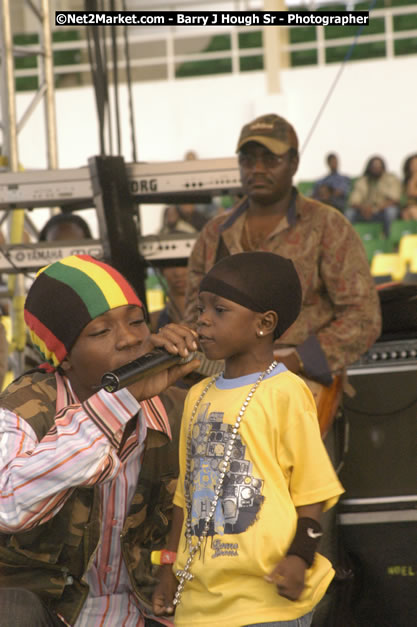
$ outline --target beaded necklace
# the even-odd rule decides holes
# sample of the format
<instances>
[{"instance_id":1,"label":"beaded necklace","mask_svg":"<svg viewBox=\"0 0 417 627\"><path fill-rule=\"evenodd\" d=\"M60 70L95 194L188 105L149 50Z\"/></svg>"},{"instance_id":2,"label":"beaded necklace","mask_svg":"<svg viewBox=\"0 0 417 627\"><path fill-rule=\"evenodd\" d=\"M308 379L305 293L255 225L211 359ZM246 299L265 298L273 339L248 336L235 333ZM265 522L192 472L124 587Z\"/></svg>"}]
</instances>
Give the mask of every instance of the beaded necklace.
<instances>
[{"instance_id":1,"label":"beaded necklace","mask_svg":"<svg viewBox=\"0 0 417 627\"><path fill-rule=\"evenodd\" d=\"M187 513L185 535L189 554L184 569L176 572L179 582L173 602L174 606L178 605L186 582L193 579L191 572L191 566L195 556L207 536L211 520L215 512L221 493L224 480L241 421L245 413L249 403L262 380L271 373L278 363L274 360L267 369L261 373L249 392L239 411L230 435L223 458L219 465L220 476L214 491L214 497L209 511L205 519L205 523L201 534L198 539L197 543L193 546L192 541L192 515L191 482L191 457L192 435L195 417L200 404L210 388L223 373L222 372L216 375L210 380L198 399L195 404L191 416L187 434L185 480L184 482L185 494L185 501Z\"/></svg>"}]
</instances>

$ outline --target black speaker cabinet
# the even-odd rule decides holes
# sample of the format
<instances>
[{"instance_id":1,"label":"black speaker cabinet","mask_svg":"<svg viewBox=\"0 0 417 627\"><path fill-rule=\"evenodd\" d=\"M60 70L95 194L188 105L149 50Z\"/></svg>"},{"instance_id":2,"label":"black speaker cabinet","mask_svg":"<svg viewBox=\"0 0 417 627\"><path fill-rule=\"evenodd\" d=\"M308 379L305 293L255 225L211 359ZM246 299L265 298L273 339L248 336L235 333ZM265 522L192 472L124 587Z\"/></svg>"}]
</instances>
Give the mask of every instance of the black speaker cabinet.
<instances>
[{"instance_id":1,"label":"black speaker cabinet","mask_svg":"<svg viewBox=\"0 0 417 627\"><path fill-rule=\"evenodd\" d=\"M346 623L344 615L340 617L340 627L344 624L357 627L414 627L417 623L417 501L405 498L403 502L386 503L387 509L382 510L383 503L365 506L351 505L350 508L357 511L349 511L349 505L341 503L338 516L339 528L339 539L345 554L345 559L353 573L349 604L350 608L348 615L354 619Z\"/></svg>"},{"instance_id":2,"label":"black speaker cabinet","mask_svg":"<svg viewBox=\"0 0 417 627\"><path fill-rule=\"evenodd\" d=\"M348 429L347 450L339 477L346 490L338 506L338 534L343 554L353 573L353 579L348 606L353 617L355 627L412 627L417 625L417 363L415 359L400 365L375 363L349 371L350 381L356 391L355 398L344 397L344 412ZM388 354L385 349L378 352L378 358ZM394 355L399 352L392 349Z\"/></svg>"},{"instance_id":3,"label":"black speaker cabinet","mask_svg":"<svg viewBox=\"0 0 417 627\"><path fill-rule=\"evenodd\" d=\"M349 379L356 392L355 398L345 396L343 401L344 411L348 427L347 450L340 474L340 479L346 490L345 498L384 497L417 494L417 368L414 361L410 366L392 366L384 369L376 367L372 367L349 371Z\"/></svg>"}]
</instances>

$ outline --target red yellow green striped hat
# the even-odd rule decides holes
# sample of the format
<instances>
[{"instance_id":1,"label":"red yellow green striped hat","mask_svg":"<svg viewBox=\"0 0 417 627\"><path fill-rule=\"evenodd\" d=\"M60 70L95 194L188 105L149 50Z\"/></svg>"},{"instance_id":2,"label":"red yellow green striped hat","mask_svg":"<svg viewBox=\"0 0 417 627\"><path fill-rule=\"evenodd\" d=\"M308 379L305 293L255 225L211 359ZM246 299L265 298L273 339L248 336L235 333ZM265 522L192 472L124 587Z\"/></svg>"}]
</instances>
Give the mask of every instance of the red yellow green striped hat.
<instances>
[{"instance_id":1,"label":"red yellow green striped hat","mask_svg":"<svg viewBox=\"0 0 417 627\"><path fill-rule=\"evenodd\" d=\"M135 305L143 308L143 304L130 284L116 269L87 255L73 255L51 264L40 270L27 295L24 311L25 321L29 329L32 342L45 360L54 366L58 366L64 359L76 341L84 327L91 321L107 311L125 305Z\"/></svg>"}]
</instances>

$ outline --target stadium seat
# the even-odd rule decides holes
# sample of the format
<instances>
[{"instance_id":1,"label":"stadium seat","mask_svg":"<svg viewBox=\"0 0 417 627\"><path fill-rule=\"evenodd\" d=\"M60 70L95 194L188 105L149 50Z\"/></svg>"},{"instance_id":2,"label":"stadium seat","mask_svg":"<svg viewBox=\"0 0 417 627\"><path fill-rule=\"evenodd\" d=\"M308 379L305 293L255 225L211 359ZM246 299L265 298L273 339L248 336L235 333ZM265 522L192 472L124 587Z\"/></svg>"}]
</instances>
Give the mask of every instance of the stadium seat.
<instances>
[{"instance_id":1,"label":"stadium seat","mask_svg":"<svg viewBox=\"0 0 417 627\"><path fill-rule=\"evenodd\" d=\"M417 250L408 264L407 271L404 277L404 281L408 282L417 283Z\"/></svg>"},{"instance_id":2,"label":"stadium seat","mask_svg":"<svg viewBox=\"0 0 417 627\"><path fill-rule=\"evenodd\" d=\"M417 274L417 250L410 261L409 267L409 271L414 274Z\"/></svg>"},{"instance_id":3,"label":"stadium seat","mask_svg":"<svg viewBox=\"0 0 417 627\"><path fill-rule=\"evenodd\" d=\"M383 239L372 239L368 240L362 240L367 256L368 262L371 263L373 256L378 253L389 253L394 252L394 248L393 244L391 240Z\"/></svg>"},{"instance_id":4,"label":"stadium seat","mask_svg":"<svg viewBox=\"0 0 417 627\"><path fill-rule=\"evenodd\" d=\"M404 235L401 239L399 243L399 247L398 252L401 258L406 264L410 263L414 255L417 251L417 234L411 234L407 235Z\"/></svg>"},{"instance_id":5,"label":"stadium seat","mask_svg":"<svg viewBox=\"0 0 417 627\"><path fill-rule=\"evenodd\" d=\"M299 192L304 195L310 197L313 191L314 186L315 182L313 181L299 181L296 186Z\"/></svg>"},{"instance_id":6,"label":"stadium seat","mask_svg":"<svg viewBox=\"0 0 417 627\"><path fill-rule=\"evenodd\" d=\"M383 227L382 223L376 222L359 222L353 224L354 229L359 235L363 241L373 240L382 238L383 234Z\"/></svg>"},{"instance_id":7,"label":"stadium seat","mask_svg":"<svg viewBox=\"0 0 417 627\"><path fill-rule=\"evenodd\" d=\"M389 234L389 240L393 243L394 247L398 246L401 239L404 235L415 234L417 233L417 220L394 220L391 224Z\"/></svg>"},{"instance_id":8,"label":"stadium seat","mask_svg":"<svg viewBox=\"0 0 417 627\"><path fill-rule=\"evenodd\" d=\"M395 253L377 253L372 257L371 268L371 273L373 277L382 277L387 280L394 280L399 281L404 277L406 270L406 264L399 254Z\"/></svg>"},{"instance_id":9,"label":"stadium seat","mask_svg":"<svg viewBox=\"0 0 417 627\"><path fill-rule=\"evenodd\" d=\"M165 304L163 291L160 289L147 289L146 292L147 306L149 313L152 313L159 310L164 308Z\"/></svg>"}]
</instances>

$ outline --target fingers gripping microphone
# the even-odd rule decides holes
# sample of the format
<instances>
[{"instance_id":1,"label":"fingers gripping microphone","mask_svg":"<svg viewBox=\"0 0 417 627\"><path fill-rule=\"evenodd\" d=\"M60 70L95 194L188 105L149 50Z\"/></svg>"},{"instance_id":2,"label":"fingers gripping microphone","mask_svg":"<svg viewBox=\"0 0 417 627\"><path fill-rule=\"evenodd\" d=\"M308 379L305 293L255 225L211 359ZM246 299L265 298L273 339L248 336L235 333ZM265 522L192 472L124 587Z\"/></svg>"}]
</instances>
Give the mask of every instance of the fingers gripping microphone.
<instances>
[{"instance_id":1,"label":"fingers gripping microphone","mask_svg":"<svg viewBox=\"0 0 417 627\"><path fill-rule=\"evenodd\" d=\"M157 348L152 351L130 362L111 372L104 373L101 380L101 387L107 391L112 393L137 381L145 377L153 375L176 364L179 365L187 363L195 357L195 353L191 353L188 357L184 358L179 355L172 354L164 349Z\"/></svg>"}]
</instances>

